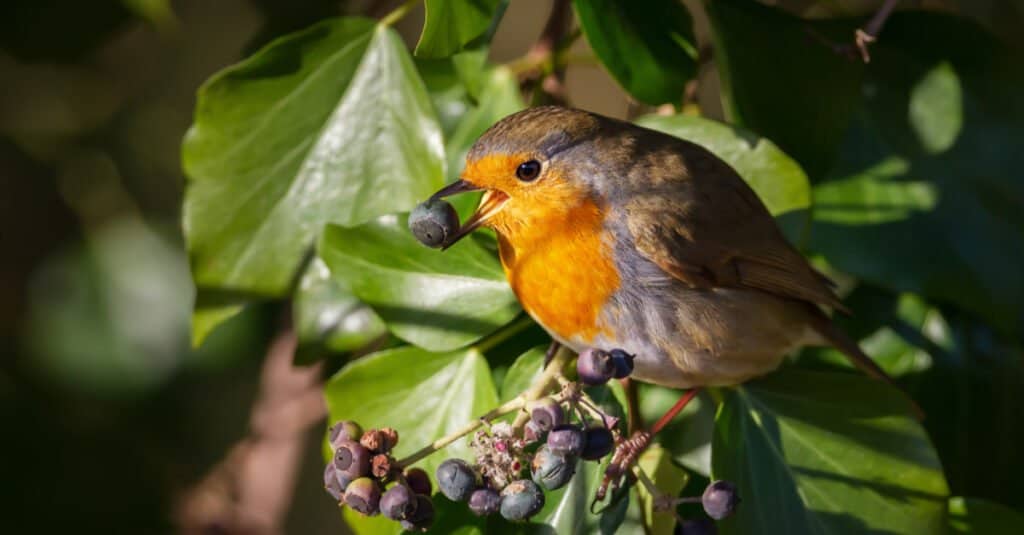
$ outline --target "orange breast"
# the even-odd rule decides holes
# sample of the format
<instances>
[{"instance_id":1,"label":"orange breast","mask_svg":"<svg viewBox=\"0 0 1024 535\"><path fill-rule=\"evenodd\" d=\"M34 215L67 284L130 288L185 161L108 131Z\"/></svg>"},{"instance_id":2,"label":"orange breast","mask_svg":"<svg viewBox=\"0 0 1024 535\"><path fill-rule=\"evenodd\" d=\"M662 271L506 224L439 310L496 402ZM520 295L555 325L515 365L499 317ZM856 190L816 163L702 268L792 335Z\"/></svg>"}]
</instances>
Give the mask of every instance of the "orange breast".
<instances>
[{"instance_id":1,"label":"orange breast","mask_svg":"<svg viewBox=\"0 0 1024 535\"><path fill-rule=\"evenodd\" d=\"M584 203L573 209L567 217L560 217L558 221L538 221L499 233L500 256L507 278L525 310L546 328L565 340L587 343L603 331L598 322L602 306L619 287L620 279L613 262L610 247L602 241L602 213L593 203Z\"/></svg>"}]
</instances>

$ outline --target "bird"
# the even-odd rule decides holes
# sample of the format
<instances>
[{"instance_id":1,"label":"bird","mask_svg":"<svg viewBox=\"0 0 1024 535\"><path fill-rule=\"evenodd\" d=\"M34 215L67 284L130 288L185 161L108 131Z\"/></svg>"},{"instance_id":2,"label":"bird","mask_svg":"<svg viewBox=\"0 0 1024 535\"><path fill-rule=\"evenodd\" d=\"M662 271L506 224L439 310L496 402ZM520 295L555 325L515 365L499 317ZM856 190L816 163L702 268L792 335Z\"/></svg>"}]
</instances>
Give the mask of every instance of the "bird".
<instances>
[{"instance_id":1,"label":"bird","mask_svg":"<svg viewBox=\"0 0 1024 535\"><path fill-rule=\"evenodd\" d=\"M632 379L679 389L737 385L777 369L788 354L804 346L834 346L870 376L895 384L828 316L833 311L847 312L829 279L817 271L786 238L759 197L730 165L698 144L627 122L576 109L547 106L527 109L505 117L484 132L467 153L465 167L458 180L437 192L432 198L443 198L463 192L483 191L480 205L444 245L448 248L479 227L494 229L502 268L523 309L558 342L577 352L588 348L621 349L635 356Z\"/></svg>"}]
</instances>

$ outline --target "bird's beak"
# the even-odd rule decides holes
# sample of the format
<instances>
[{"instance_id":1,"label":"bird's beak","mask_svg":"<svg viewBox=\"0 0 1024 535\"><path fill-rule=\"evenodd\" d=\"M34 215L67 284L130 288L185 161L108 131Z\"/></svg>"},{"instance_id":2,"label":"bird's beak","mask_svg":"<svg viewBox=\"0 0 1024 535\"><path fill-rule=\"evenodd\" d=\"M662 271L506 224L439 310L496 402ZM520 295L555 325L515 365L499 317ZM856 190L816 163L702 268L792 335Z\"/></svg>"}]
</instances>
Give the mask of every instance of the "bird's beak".
<instances>
[{"instance_id":1,"label":"bird's beak","mask_svg":"<svg viewBox=\"0 0 1024 535\"><path fill-rule=\"evenodd\" d=\"M494 215L500 211L508 199L508 195L498 190L486 190L476 211L463 223L442 248L444 250L450 247L479 227ZM448 185L432 195L431 199L439 199L461 193L479 191L485 189L463 179Z\"/></svg>"}]
</instances>

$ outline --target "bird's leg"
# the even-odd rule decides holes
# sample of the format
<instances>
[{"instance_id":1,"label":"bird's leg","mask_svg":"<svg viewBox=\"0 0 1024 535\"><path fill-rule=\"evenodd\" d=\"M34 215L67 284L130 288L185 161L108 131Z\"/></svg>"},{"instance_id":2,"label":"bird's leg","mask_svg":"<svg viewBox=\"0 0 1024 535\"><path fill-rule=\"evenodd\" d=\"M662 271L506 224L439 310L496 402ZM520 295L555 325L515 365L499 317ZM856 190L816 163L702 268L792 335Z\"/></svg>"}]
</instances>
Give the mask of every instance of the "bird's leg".
<instances>
[{"instance_id":1,"label":"bird's leg","mask_svg":"<svg viewBox=\"0 0 1024 535\"><path fill-rule=\"evenodd\" d=\"M627 405L628 427L628 432L631 434L637 430L642 429L644 425L639 405L637 383L627 377L620 380L626 396Z\"/></svg>"},{"instance_id":2,"label":"bird's leg","mask_svg":"<svg viewBox=\"0 0 1024 535\"><path fill-rule=\"evenodd\" d=\"M618 489L622 477L627 474L641 453L650 445L651 439L682 411L697 394L701 388L692 388L684 393L675 404L648 429L636 431L627 439L620 441L617 445L611 460L605 471L604 477L595 497L595 501L604 501L609 484Z\"/></svg>"},{"instance_id":3,"label":"bird's leg","mask_svg":"<svg viewBox=\"0 0 1024 535\"><path fill-rule=\"evenodd\" d=\"M544 359L543 368L546 368L551 361L554 357L561 345L558 341L553 340L546 351Z\"/></svg>"}]
</instances>

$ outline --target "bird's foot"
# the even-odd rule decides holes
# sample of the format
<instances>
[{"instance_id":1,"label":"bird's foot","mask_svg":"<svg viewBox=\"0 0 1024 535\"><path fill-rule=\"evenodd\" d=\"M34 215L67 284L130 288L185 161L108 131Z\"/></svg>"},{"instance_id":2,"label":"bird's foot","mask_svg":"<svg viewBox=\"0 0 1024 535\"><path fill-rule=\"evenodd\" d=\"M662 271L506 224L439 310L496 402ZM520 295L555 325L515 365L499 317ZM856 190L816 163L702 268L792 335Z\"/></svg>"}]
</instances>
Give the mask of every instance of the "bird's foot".
<instances>
[{"instance_id":1,"label":"bird's foot","mask_svg":"<svg viewBox=\"0 0 1024 535\"><path fill-rule=\"evenodd\" d=\"M642 452L650 445L653 435L650 431L642 430L634 433L630 438L620 441L617 445L595 497L597 501L603 501L607 494L607 491L610 485L613 491L619 488L625 475L629 473L630 469Z\"/></svg>"}]
</instances>

